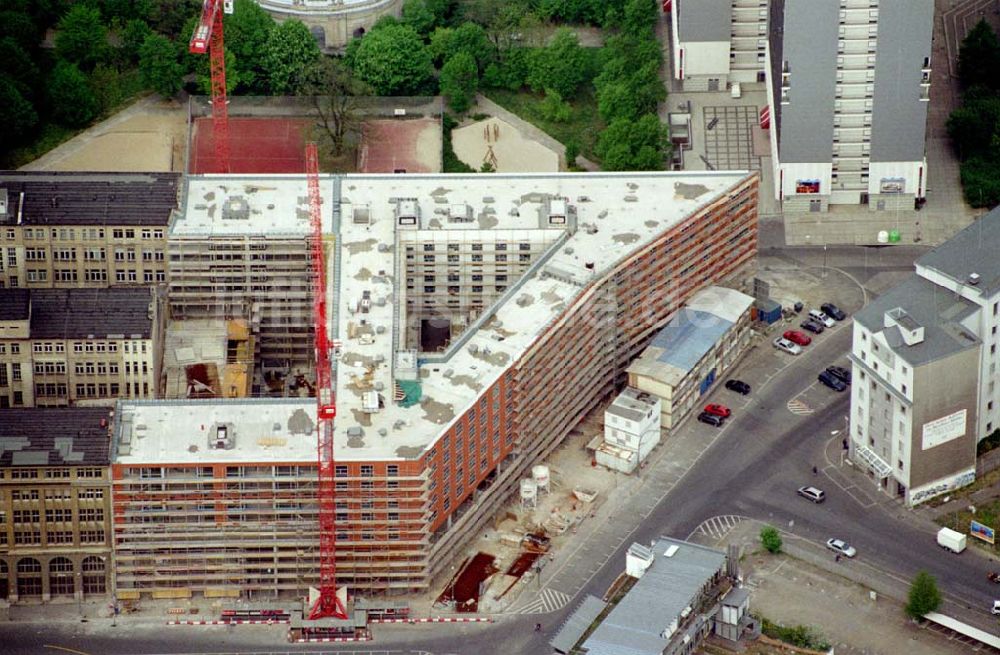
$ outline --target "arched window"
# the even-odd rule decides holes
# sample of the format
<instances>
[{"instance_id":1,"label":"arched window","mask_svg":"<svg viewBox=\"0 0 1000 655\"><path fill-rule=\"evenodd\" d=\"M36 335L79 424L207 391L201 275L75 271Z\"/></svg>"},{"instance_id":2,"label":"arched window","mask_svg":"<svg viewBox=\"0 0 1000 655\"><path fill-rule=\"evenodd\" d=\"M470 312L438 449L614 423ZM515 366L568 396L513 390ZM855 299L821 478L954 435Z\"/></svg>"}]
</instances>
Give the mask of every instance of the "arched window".
<instances>
[{"instance_id":1,"label":"arched window","mask_svg":"<svg viewBox=\"0 0 1000 655\"><path fill-rule=\"evenodd\" d=\"M106 565L103 558L95 556L91 556L84 559L82 563L83 579L83 590L84 594L106 594Z\"/></svg>"},{"instance_id":2,"label":"arched window","mask_svg":"<svg viewBox=\"0 0 1000 655\"><path fill-rule=\"evenodd\" d=\"M42 567L38 559L31 558L22 558L17 563L17 584L18 596L21 598L38 596L39 598L42 593Z\"/></svg>"},{"instance_id":3,"label":"arched window","mask_svg":"<svg viewBox=\"0 0 1000 655\"><path fill-rule=\"evenodd\" d=\"M72 595L74 592L74 586L73 565L72 561L64 557L58 557L51 560L49 564L49 570L50 592L52 596L61 595Z\"/></svg>"}]
</instances>

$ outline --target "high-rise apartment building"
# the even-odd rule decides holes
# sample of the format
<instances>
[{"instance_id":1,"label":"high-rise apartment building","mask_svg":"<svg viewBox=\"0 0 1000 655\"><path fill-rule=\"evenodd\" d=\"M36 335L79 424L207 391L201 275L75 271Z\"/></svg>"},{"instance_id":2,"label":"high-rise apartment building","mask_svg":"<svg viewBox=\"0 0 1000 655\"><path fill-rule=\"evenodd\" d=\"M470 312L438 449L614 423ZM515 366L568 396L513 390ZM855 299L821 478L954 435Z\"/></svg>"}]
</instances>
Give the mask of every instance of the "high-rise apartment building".
<instances>
[{"instance_id":1,"label":"high-rise apartment building","mask_svg":"<svg viewBox=\"0 0 1000 655\"><path fill-rule=\"evenodd\" d=\"M781 202L784 211L826 211L831 204L864 205L874 211L911 209L924 198L928 179L925 152L927 110L930 94L934 0L677 0L672 7L672 73L686 91L720 91L735 83L766 82L767 109L761 125L769 126L774 187L765 191Z\"/></svg>"},{"instance_id":2,"label":"high-rise apartment building","mask_svg":"<svg viewBox=\"0 0 1000 655\"><path fill-rule=\"evenodd\" d=\"M771 134L776 196L786 211L825 211L830 204L862 204L875 211L913 208L915 200L924 198L927 180L925 137L929 93L934 0L772 0L769 45L768 85L772 125Z\"/></svg>"},{"instance_id":3,"label":"high-rise apartment building","mask_svg":"<svg viewBox=\"0 0 1000 655\"><path fill-rule=\"evenodd\" d=\"M69 173L4 171L0 178L0 288L101 288L111 286L146 286L166 282L166 232L172 213L177 209L180 175L168 173Z\"/></svg>"}]
</instances>

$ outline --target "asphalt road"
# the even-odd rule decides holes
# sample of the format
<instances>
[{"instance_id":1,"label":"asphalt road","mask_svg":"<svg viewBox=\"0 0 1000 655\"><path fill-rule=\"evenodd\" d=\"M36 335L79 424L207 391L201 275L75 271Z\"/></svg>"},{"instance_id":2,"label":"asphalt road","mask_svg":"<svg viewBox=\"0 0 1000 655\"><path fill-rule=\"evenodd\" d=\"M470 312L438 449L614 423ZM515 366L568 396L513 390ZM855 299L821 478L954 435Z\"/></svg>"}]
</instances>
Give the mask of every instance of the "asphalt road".
<instances>
[{"instance_id":1,"label":"asphalt road","mask_svg":"<svg viewBox=\"0 0 1000 655\"><path fill-rule=\"evenodd\" d=\"M920 569L933 573L947 600L986 614L995 588L985 578L986 560L971 552L956 557L937 548L932 529L914 523L899 506L877 495L874 490L849 486L829 468L828 456L838 457L840 435L849 406L849 394L838 394L813 383L818 370L843 358L850 341L849 325L823 336L746 400L719 389L710 398L730 403L736 409L728 428L676 486L585 585L582 592L601 596L624 568L624 552L632 541L647 542L663 534L685 539L706 518L731 513L769 522L780 528L819 543L834 535L857 547L860 559L907 582ZM318 652L385 654L550 654L547 641L582 596L578 596L566 609L543 616L509 616L490 626L376 626L372 645L278 647L282 630L276 627L201 628L121 627L117 636L68 624L19 624L0 627L5 653L12 655L61 651L44 647L46 643L91 655L102 654L263 653ZM786 250L767 248L766 254L817 267L826 262L862 282L881 271L906 269L922 250L911 248L871 249L831 247L824 253L822 248ZM827 491L828 501L817 506L795 495L796 488L811 483ZM789 411L786 403L796 398L806 398L814 413L799 416ZM692 422L709 437L713 428ZM543 621L543 633L533 632L535 621ZM812 474L813 465L827 470Z\"/></svg>"}]
</instances>

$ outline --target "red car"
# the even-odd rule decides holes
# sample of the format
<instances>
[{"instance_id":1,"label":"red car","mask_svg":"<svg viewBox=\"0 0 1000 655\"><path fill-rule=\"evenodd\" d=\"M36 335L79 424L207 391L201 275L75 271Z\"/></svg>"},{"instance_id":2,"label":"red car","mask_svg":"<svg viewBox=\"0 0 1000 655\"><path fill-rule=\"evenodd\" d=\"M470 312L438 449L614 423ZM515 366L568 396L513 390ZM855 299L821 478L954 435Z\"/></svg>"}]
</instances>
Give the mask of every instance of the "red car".
<instances>
[{"instance_id":1,"label":"red car","mask_svg":"<svg viewBox=\"0 0 1000 655\"><path fill-rule=\"evenodd\" d=\"M725 418L729 417L732 411L726 406L719 404L709 404L704 407L704 412L713 415Z\"/></svg>"},{"instance_id":2,"label":"red car","mask_svg":"<svg viewBox=\"0 0 1000 655\"><path fill-rule=\"evenodd\" d=\"M803 333L795 330L788 330L783 335L784 338L792 342L801 346L808 346L811 342L811 338Z\"/></svg>"}]
</instances>

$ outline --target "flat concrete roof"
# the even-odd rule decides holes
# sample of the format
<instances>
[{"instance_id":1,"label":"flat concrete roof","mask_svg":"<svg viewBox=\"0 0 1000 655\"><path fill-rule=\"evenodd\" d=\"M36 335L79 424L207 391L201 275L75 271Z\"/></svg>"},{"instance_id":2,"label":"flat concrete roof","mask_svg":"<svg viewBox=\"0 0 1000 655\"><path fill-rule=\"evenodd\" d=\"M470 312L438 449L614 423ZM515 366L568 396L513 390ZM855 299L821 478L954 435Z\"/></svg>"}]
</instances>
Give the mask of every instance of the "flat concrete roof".
<instances>
[{"instance_id":1,"label":"flat concrete roof","mask_svg":"<svg viewBox=\"0 0 1000 655\"><path fill-rule=\"evenodd\" d=\"M306 237L311 231L307 179L305 175L275 175L265 176L219 176L215 175L187 176L187 196L182 202L182 209L171 225L169 232L170 237L188 237L252 235ZM321 196L324 200L324 217L330 217L329 207L334 197L332 177L325 174L320 181Z\"/></svg>"},{"instance_id":2,"label":"flat concrete roof","mask_svg":"<svg viewBox=\"0 0 1000 655\"><path fill-rule=\"evenodd\" d=\"M610 268L748 176L743 172L713 173L637 173L417 176L346 176L341 183L343 202L337 242L340 272L336 335L343 343L336 374L338 417L335 429L337 442L347 443L353 457L414 458L432 446L438 436L527 351L548 325L559 318L590 281L600 279ZM548 259L510 290L486 315L493 317L478 330L470 329L466 342L445 361L420 364L421 403L405 408L393 402L393 358L401 340L393 331L392 302L378 307L376 299L396 297L404 305L405 283L394 281L394 206L387 201L394 197L415 198L424 218L421 239L434 239L434 232L446 229L510 230L514 239L541 231L537 219L545 198L564 196L576 211L578 230L549 248ZM351 312L367 289L373 298L367 319L376 334L351 338L349 324L356 328L361 316ZM449 223L433 210L463 203L471 206L475 222L463 224ZM381 387L385 407L374 413L365 413L363 386ZM372 224L353 224L347 202L368 204ZM381 355L381 360L370 373L364 365L376 362Z\"/></svg>"},{"instance_id":3,"label":"flat concrete roof","mask_svg":"<svg viewBox=\"0 0 1000 655\"><path fill-rule=\"evenodd\" d=\"M120 401L117 406L113 448L114 464L135 465L155 463L192 464L214 462L317 463L316 420L316 399L255 399L216 400ZM231 449L210 448L210 437L215 437L215 426L226 426L234 444ZM337 448L336 459L341 460L348 454Z\"/></svg>"},{"instance_id":4,"label":"flat concrete roof","mask_svg":"<svg viewBox=\"0 0 1000 655\"><path fill-rule=\"evenodd\" d=\"M598 280L619 262L752 175L745 172L703 172L695 173L619 173L324 176L323 197L340 200L324 204L324 220L333 223L328 292L330 336L341 343L335 365L337 459L350 460L416 458L432 446L440 434L526 352L547 326L560 318L591 281ZM400 327L405 324L405 260L396 260L397 245L412 239L424 242L465 237L487 242L501 235L503 241L525 240L552 244L521 281L511 283L502 298L456 341L448 355L406 353ZM295 213L305 192L304 178L214 177L193 179L188 206L214 202L217 208L211 221L203 207L195 222L174 231L219 235L246 231L254 221L221 220L218 215L221 190L249 196L248 186L255 188L254 201ZM185 431L228 415L264 429L287 421L291 405L273 405L271 401L214 401L210 416L200 415ZM194 441L175 446L167 435L154 439L164 450L145 446L139 451L161 462L178 455L207 460L205 449L184 455L205 436L196 431ZM575 212L577 230L549 226L541 218L545 204L561 199ZM421 401L406 408L394 401L395 381L408 373L420 383ZM249 448L254 456L315 458L315 445L311 440L301 453L290 446L290 436L283 447ZM166 417L145 420L147 437L172 434L180 424ZM419 225L412 229L396 227L396 209L420 214ZM308 221L283 216L266 219L304 231ZM468 206L468 222L449 222L450 207ZM252 403L261 403L270 415L259 420ZM310 417L315 416L314 399L301 405ZM161 417L162 406L143 410ZM182 417L187 409L169 410Z\"/></svg>"}]
</instances>

